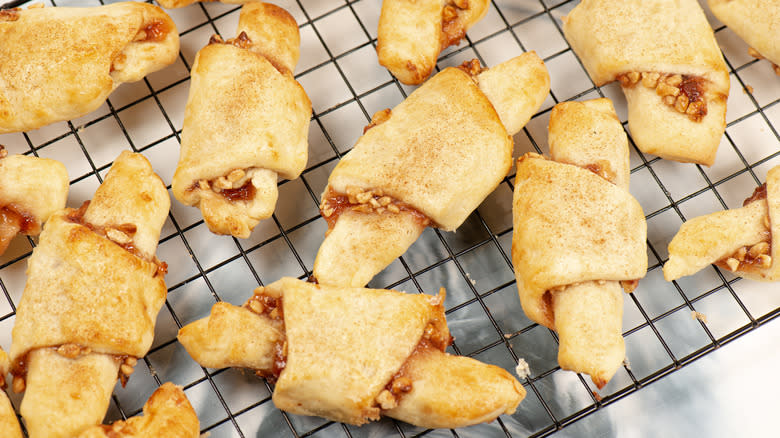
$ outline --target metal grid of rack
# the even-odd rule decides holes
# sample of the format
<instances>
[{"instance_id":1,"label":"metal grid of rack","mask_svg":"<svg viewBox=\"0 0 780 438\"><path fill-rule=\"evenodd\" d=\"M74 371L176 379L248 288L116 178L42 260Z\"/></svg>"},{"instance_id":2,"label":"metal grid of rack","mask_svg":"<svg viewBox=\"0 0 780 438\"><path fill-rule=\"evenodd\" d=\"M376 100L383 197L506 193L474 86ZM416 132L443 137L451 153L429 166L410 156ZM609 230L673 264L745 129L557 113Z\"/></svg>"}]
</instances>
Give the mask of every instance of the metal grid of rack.
<instances>
[{"instance_id":1,"label":"metal grid of rack","mask_svg":"<svg viewBox=\"0 0 780 438\"><path fill-rule=\"evenodd\" d=\"M159 318L153 348L137 367L126 388L116 386L107 421L137 415L147 397L165 380L182 385L200 418L202 430L215 437L310 436L316 437L437 436L546 436L580 420L780 316L780 298L766 293L778 287L742 280L714 267L670 284L664 281L660 270L669 241L685 218L737 206L764 180L768 169L780 163L780 84L768 63L750 58L743 42L709 14L732 75L726 130L713 168L670 162L642 154L631 144L631 191L644 208L648 222L648 275L626 299L623 323L628 362L598 394L587 376L560 370L556 362L557 340L555 333L528 320L520 307L511 264L511 222L512 172L455 234L428 229L406 254L377 276L368 286L426 293L447 287L447 317L455 342L450 350L513 370L518 358L528 361L532 374L523 382L529 394L515 413L488 424L452 431L427 431L388 419L358 428L277 411L270 398L272 387L250 373L232 369L217 370L200 368L175 339L177 328L206 315L217 300L241 304L256 286L287 276L307 278L327 226L316 207L330 171L352 146L375 111L398 104L413 89L399 83L375 61L376 30L381 0L286 0L280 2L299 22L302 42L300 62L294 74L313 100L309 164L300 179L281 182L277 212L257 227L249 240L211 235L196 210L174 202L158 248L158 258L168 262L168 298ZM55 158L66 163L71 180L68 206L77 206L91 197L118 151L129 148L145 155L169 187L177 159L184 107L189 85L188 72L196 53L215 32L231 38L237 25L239 6L207 3L169 11L181 33L181 52L177 63L136 83L122 85L99 110L76 120L54 124L32 132L0 136L9 152ZM515 157L527 151L547 152L546 128L551 107L559 101L611 97L625 126L625 102L617 84L596 88L563 38L560 19L578 3L572 0L492 0L488 15L469 31L465 41L441 54L438 69L476 58L489 67L531 49L544 59L552 78L551 95L523 131L515 136ZM26 264L35 240L16 238L0 263L0 345L9 349L16 308L24 286ZM46 1L59 6L97 5L105 1ZM708 315L707 322L690 318L693 310ZM20 396L10 396L17 409Z\"/></svg>"}]
</instances>

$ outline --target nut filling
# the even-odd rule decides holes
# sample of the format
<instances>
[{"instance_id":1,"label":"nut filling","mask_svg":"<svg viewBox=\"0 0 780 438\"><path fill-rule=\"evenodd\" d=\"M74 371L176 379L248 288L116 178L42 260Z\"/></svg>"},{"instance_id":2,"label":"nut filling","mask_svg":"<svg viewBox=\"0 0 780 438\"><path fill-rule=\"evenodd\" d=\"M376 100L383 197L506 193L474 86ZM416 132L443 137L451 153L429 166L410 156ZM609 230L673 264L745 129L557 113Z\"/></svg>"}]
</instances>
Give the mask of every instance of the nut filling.
<instances>
[{"instance_id":1,"label":"nut filling","mask_svg":"<svg viewBox=\"0 0 780 438\"><path fill-rule=\"evenodd\" d=\"M14 8L12 9L4 10L0 10L0 22L11 22L19 20L19 14L20 8Z\"/></svg>"},{"instance_id":2,"label":"nut filling","mask_svg":"<svg viewBox=\"0 0 780 438\"><path fill-rule=\"evenodd\" d=\"M210 190L220 195L230 202L241 201L252 201L255 197L257 192L256 188L252 182L252 177L254 174L254 169L242 170L244 169L234 169L227 174L211 180L201 179L189 189L192 190L198 189L203 190Z\"/></svg>"},{"instance_id":3,"label":"nut filling","mask_svg":"<svg viewBox=\"0 0 780 438\"><path fill-rule=\"evenodd\" d=\"M138 32L133 40L135 42L160 42L165 39L170 31L169 26L163 20L153 20Z\"/></svg>"},{"instance_id":4,"label":"nut filling","mask_svg":"<svg viewBox=\"0 0 780 438\"><path fill-rule=\"evenodd\" d=\"M283 301L282 297L272 297L264 294L264 289L260 287L256 289L254 294L243 306L254 313L271 319L279 324L280 331L284 334L284 324ZM255 375L264 378L271 384L275 383L286 366L287 352L287 341L283 338L276 343L274 347L274 359L271 370L255 370Z\"/></svg>"},{"instance_id":5,"label":"nut filling","mask_svg":"<svg viewBox=\"0 0 780 438\"><path fill-rule=\"evenodd\" d=\"M447 1L442 11L442 32L440 38L440 46L442 50L452 45L457 45L465 35L466 31L460 16L462 12L469 9L469 4L468 0L452 0Z\"/></svg>"},{"instance_id":6,"label":"nut filling","mask_svg":"<svg viewBox=\"0 0 780 438\"><path fill-rule=\"evenodd\" d=\"M163 276L167 273L168 264L161 261L155 256L148 258L137 249L134 244L133 238L137 230L136 224L128 223L106 226L99 226L86 222L83 217L91 201L85 201L78 210L71 210L66 217L69 222L84 226L93 232L106 238L124 249L135 256L156 266L156 270L152 273L152 277Z\"/></svg>"},{"instance_id":7,"label":"nut filling","mask_svg":"<svg viewBox=\"0 0 780 438\"><path fill-rule=\"evenodd\" d=\"M681 114L686 114L691 121L698 122L707 114L707 104L705 98L705 79L698 76L652 72L628 72L617 77L622 87L631 88L640 83L647 88L654 89L666 105L671 107Z\"/></svg>"},{"instance_id":8,"label":"nut filling","mask_svg":"<svg viewBox=\"0 0 780 438\"><path fill-rule=\"evenodd\" d=\"M28 369L29 355L29 351L12 365L10 372L12 376L12 389L14 393L20 393L25 391L26 387L26 377ZM131 356L126 355L108 354L115 361L120 364L118 374L118 378L122 386L125 387L130 375L134 372L134 368L137 363L137 359ZM94 353L90 347L71 343L58 346L48 347L53 350L59 355L68 359L77 359L83 356Z\"/></svg>"},{"instance_id":9,"label":"nut filling","mask_svg":"<svg viewBox=\"0 0 780 438\"><path fill-rule=\"evenodd\" d=\"M744 246L738 249L735 253L730 256L720 260L715 263L718 266L733 272L738 271L749 272L753 272L771 267L772 263L771 250L771 241L763 241L751 246Z\"/></svg>"},{"instance_id":10,"label":"nut filling","mask_svg":"<svg viewBox=\"0 0 780 438\"><path fill-rule=\"evenodd\" d=\"M348 185L346 194L337 193L329 187L324 195L320 207L321 214L328 223L328 231L333 228L341 213L348 210L364 213L382 214L386 213L397 214L402 212L411 213L422 227L430 225L434 222L420 211L409 205L384 194L383 189L372 189L364 190Z\"/></svg>"}]
</instances>

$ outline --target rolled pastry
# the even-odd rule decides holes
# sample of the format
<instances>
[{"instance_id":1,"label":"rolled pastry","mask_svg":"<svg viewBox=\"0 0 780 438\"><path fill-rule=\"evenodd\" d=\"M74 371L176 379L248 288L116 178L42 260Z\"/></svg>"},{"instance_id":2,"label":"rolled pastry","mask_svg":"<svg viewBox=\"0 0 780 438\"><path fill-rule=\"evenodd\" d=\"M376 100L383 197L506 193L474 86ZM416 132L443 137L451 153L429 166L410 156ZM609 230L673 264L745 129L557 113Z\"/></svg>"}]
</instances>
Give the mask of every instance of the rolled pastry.
<instances>
[{"instance_id":1,"label":"rolled pastry","mask_svg":"<svg viewBox=\"0 0 780 438\"><path fill-rule=\"evenodd\" d=\"M137 359L145 355L152 344L156 319L167 292L163 277L167 267L154 256L161 229L169 211L170 201L165 186L142 155L125 151L116 160L91 201L78 210L66 209L53 214L44 227L39 243L29 260L27 282L17 310L10 354L13 365L13 389L17 392L25 391L20 411L31 437L73 437L88 427L101 422L108 408L110 395L119 376L123 383L132 372Z\"/></svg>"},{"instance_id":2,"label":"rolled pastry","mask_svg":"<svg viewBox=\"0 0 780 438\"><path fill-rule=\"evenodd\" d=\"M315 259L313 274L319 283L357 287L365 285L375 275L406 251L429 224L447 231L455 230L502 180L511 167L513 144L511 136L522 128L543 102L549 91L549 76L541 59L532 51L483 71L475 59L458 68L447 68L426 82L396 107L376 113L353 149L345 155L331 173L319 207L330 227Z\"/></svg>"},{"instance_id":3,"label":"rolled pastry","mask_svg":"<svg viewBox=\"0 0 780 438\"><path fill-rule=\"evenodd\" d=\"M750 45L749 53L756 58L766 58L772 63L775 73L780 75L780 3L775 0L708 0L709 6L716 17L725 24Z\"/></svg>"},{"instance_id":4,"label":"rolled pastry","mask_svg":"<svg viewBox=\"0 0 780 438\"><path fill-rule=\"evenodd\" d=\"M647 269L645 216L640 205L629 193L629 165L627 137L609 99L597 99L589 101L560 103L553 108L549 125L550 161L537 154L527 154L518 160L513 203L513 227L512 256L522 308L530 319L558 332L560 341L558 360L561 368L589 374L597 387L602 388L612 377L625 358L625 348L622 336L622 288L631 293Z\"/></svg>"},{"instance_id":5,"label":"rolled pastry","mask_svg":"<svg viewBox=\"0 0 780 438\"><path fill-rule=\"evenodd\" d=\"M194 3L203 1L206 2L215 0L157 0L157 3L164 8L168 9L179 8L187 6ZM246 4L251 2L254 0L216 0L221 3L226 4L232 4L236 5L241 4Z\"/></svg>"},{"instance_id":6,"label":"rolled pastry","mask_svg":"<svg viewBox=\"0 0 780 438\"><path fill-rule=\"evenodd\" d=\"M0 92L0 133L28 131L56 122L80 117L97 109L114 89L124 82L133 82L174 62L179 50L178 32L172 19L157 6L140 2L122 2L103 6L83 8L51 7L4 11L0 15Z\"/></svg>"},{"instance_id":7,"label":"rolled pastry","mask_svg":"<svg viewBox=\"0 0 780 438\"><path fill-rule=\"evenodd\" d=\"M458 45L470 27L483 18L488 11L489 0L384 0L379 19L377 41L377 54L380 65L384 66L402 83L412 85L421 84L434 70L439 53L451 45Z\"/></svg>"},{"instance_id":8,"label":"rolled pastry","mask_svg":"<svg viewBox=\"0 0 780 438\"><path fill-rule=\"evenodd\" d=\"M298 59L300 42L297 24L285 10L267 3L249 3L242 8L239 20L238 37L225 41L215 36L208 45L199 51L192 68L190 94L186 105L181 144L181 155L172 183L173 195L184 204L199 207L210 230L215 233L247 238L259 221L272 216L278 195L277 178L295 179L299 176L307 163L308 129L311 113L311 103L301 85L296 82L292 74Z\"/></svg>"},{"instance_id":9,"label":"rolled pastry","mask_svg":"<svg viewBox=\"0 0 780 438\"><path fill-rule=\"evenodd\" d=\"M7 353L0 348L0 436L7 438L24 438L16 414L8 397L4 390L6 385L6 376L10 368L10 362Z\"/></svg>"},{"instance_id":10,"label":"rolled pastry","mask_svg":"<svg viewBox=\"0 0 780 438\"><path fill-rule=\"evenodd\" d=\"M4 253L14 236L20 233L27 235L39 235L42 225L52 213L65 208L69 184L69 180L65 166L56 160L22 155L8 155L6 150L0 144L0 256Z\"/></svg>"},{"instance_id":11,"label":"rolled pastry","mask_svg":"<svg viewBox=\"0 0 780 438\"><path fill-rule=\"evenodd\" d=\"M696 0L584 0L564 18L563 31L572 48L581 60L594 83L599 86L618 80L627 98L629 127L634 142L641 151L672 160L712 165L721 138L725 130L726 102L729 90L728 70L704 13Z\"/></svg>"},{"instance_id":12,"label":"rolled pastry","mask_svg":"<svg viewBox=\"0 0 780 438\"><path fill-rule=\"evenodd\" d=\"M685 276L692 275L710 264L714 264L738 276L761 281L780 281L780 245L773 244L775 236L780 236L780 165L768 171L766 183L756 189L753 195L744 202L743 207L713 213L688 220L681 227L668 246L669 258L663 267L664 277L668 282Z\"/></svg>"},{"instance_id":13,"label":"rolled pastry","mask_svg":"<svg viewBox=\"0 0 780 438\"><path fill-rule=\"evenodd\" d=\"M200 434L200 427L198 419L194 410L181 387L168 382L166 382L156 390L144 405L143 410L143 415L130 418L126 420L119 420L110 425L99 425L93 426L81 433L77 438L159 438L198 438Z\"/></svg>"},{"instance_id":14,"label":"rolled pastry","mask_svg":"<svg viewBox=\"0 0 780 438\"><path fill-rule=\"evenodd\" d=\"M245 367L276 382L272 400L279 409L299 415L316 415L332 420L358 425L385 415L425 428L454 428L489 421L504 413L511 414L525 395L523 386L504 369L464 357L449 355L444 351L451 341L443 309L444 291L434 297L422 294L406 294L388 290L333 287L308 283L292 278L284 278L268 286L256 289L253 296L241 307L225 303L215 303L209 316L182 327L177 338L196 361L209 368Z\"/></svg>"}]
</instances>

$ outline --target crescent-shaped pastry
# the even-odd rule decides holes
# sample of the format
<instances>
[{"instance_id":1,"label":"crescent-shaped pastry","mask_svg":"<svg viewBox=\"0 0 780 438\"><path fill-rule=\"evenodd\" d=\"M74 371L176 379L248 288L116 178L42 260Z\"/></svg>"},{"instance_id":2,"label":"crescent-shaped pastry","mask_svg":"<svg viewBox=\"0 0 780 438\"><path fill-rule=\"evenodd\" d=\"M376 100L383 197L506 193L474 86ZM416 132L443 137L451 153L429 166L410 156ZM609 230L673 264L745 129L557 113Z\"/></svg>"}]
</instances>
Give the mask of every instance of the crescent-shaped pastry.
<instances>
[{"instance_id":1,"label":"crescent-shaped pastry","mask_svg":"<svg viewBox=\"0 0 780 438\"><path fill-rule=\"evenodd\" d=\"M359 425L386 415L425 428L454 428L490 421L503 413L512 414L525 395L523 386L504 369L464 357L450 355L444 351L451 341L443 309L444 291L434 297L422 294L407 294L390 290L333 287L304 282L293 278L284 278L268 286L256 289L253 296L241 307L225 303L214 304L211 315L180 328L178 339L197 362L209 368L242 367L253 369L257 375L276 380L273 401L279 409L299 415L316 415L335 421Z\"/></svg>"},{"instance_id":2,"label":"crescent-shaped pastry","mask_svg":"<svg viewBox=\"0 0 780 438\"><path fill-rule=\"evenodd\" d=\"M0 436L7 438L24 438L15 412L5 391L6 380L6 376L10 368L10 362L7 353L0 348Z\"/></svg>"},{"instance_id":3,"label":"crescent-shaped pastry","mask_svg":"<svg viewBox=\"0 0 780 438\"><path fill-rule=\"evenodd\" d=\"M402 83L410 85L420 84L428 78L435 67L439 53L450 46L459 44L469 28L484 17L488 10L489 0L384 0L379 19L376 51L380 65L384 66Z\"/></svg>"},{"instance_id":4,"label":"crescent-shaped pastry","mask_svg":"<svg viewBox=\"0 0 780 438\"><path fill-rule=\"evenodd\" d=\"M612 377L625 358L625 348L622 336L622 288L631 293L647 269L645 217L641 207L628 191L629 175L628 142L611 102L606 98L582 102L568 102L556 105L550 115L549 136L551 161L537 154L527 154L518 160L513 203L513 225L512 256L522 308L530 319L558 332L560 341L558 359L561 368L589 374L597 387L602 388Z\"/></svg>"},{"instance_id":5,"label":"crescent-shaped pastry","mask_svg":"<svg viewBox=\"0 0 780 438\"><path fill-rule=\"evenodd\" d=\"M780 245L774 244L775 237L780 235L780 165L768 171L766 183L756 189L753 195L744 201L743 207L713 213L688 220L681 227L668 246L669 258L663 267L664 277L668 282L697 272L710 264L714 264L738 276L761 281L780 281Z\"/></svg>"},{"instance_id":6,"label":"crescent-shaped pastry","mask_svg":"<svg viewBox=\"0 0 780 438\"><path fill-rule=\"evenodd\" d=\"M162 227L171 205L165 186L142 155L125 151L116 160L91 201L78 210L66 209L53 214L45 225L38 244L29 260L26 285L16 313L10 355L13 365L13 389L17 392L26 391L20 409L31 437L72 437L88 427L101 422L109 405L109 399L118 376L125 382L137 360L146 354L152 343L157 315L165 299L167 290L163 278L167 266L154 256Z\"/></svg>"},{"instance_id":7,"label":"crescent-shaped pastry","mask_svg":"<svg viewBox=\"0 0 780 438\"><path fill-rule=\"evenodd\" d=\"M192 68L190 94L186 105L181 144L181 155L172 183L173 194L183 204L199 207L211 232L247 238L259 221L272 216L278 195L277 184L278 176L288 179L297 178L305 167L308 155L308 130L311 113L311 102L292 74L298 59L300 39L296 22L285 10L267 3L249 3L241 9L237 38L225 41L215 36L197 55Z\"/></svg>"},{"instance_id":8,"label":"crescent-shaped pastry","mask_svg":"<svg viewBox=\"0 0 780 438\"><path fill-rule=\"evenodd\" d=\"M22 155L8 155L6 150L0 144L0 256L4 253L14 236L20 233L27 235L39 235L42 225L52 213L65 208L69 184L69 180L65 166L56 160Z\"/></svg>"},{"instance_id":9,"label":"crescent-shaped pastry","mask_svg":"<svg viewBox=\"0 0 780 438\"><path fill-rule=\"evenodd\" d=\"M0 133L28 131L56 122L76 118L96 110L121 83L135 81L174 62L178 54L179 42L178 32L172 19L157 6L140 2L122 2L103 6L85 8L51 7L4 11L0 17Z\"/></svg>"},{"instance_id":10,"label":"crescent-shaped pastry","mask_svg":"<svg viewBox=\"0 0 780 438\"><path fill-rule=\"evenodd\" d=\"M483 71L475 59L458 68L447 68L426 82L392 110L378 111L352 150L344 156L331 173L320 206L322 214L328 222L329 229L316 257L312 273L319 283L348 286L364 286L375 275L406 251L429 224L447 231L455 230L499 184L511 167L513 144L512 135L520 130L540 106L549 92L549 76L541 59L532 51Z\"/></svg>"},{"instance_id":11,"label":"crescent-shaped pastry","mask_svg":"<svg viewBox=\"0 0 780 438\"><path fill-rule=\"evenodd\" d=\"M200 434L200 425L194 409L188 400L182 388L167 381L157 389L143 406L143 415L117 421L110 425L95 425L83 432L76 438L198 438Z\"/></svg>"},{"instance_id":12,"label":"crescent-shaped pastry","mask_svg":"<svg viewBox=\"0 0 780 438\"><path fill-rule=\"evenodd\" d=\"M775 73L780 75L780 3L775 0L708 0L709 6L716 17L725 24L750 45L750 54L758 58L766 58L772 63Z\"/></svg>"},{"instance_id":13,"label":"crescent-shaped pastry","mask_svg":"<svg viewBox=\"0 0 780 438\"><path fill-rule=\"evenodd\" d=\"M713 33L697 0L584 0L565 17L563 31L572 48L581 60L594 83L599 86L618 80L626 96L629 126L633 140L641 151L672 160L712 165L725 127L726 102L729 91L729 73Z\"/></svg>"}]
</instances>

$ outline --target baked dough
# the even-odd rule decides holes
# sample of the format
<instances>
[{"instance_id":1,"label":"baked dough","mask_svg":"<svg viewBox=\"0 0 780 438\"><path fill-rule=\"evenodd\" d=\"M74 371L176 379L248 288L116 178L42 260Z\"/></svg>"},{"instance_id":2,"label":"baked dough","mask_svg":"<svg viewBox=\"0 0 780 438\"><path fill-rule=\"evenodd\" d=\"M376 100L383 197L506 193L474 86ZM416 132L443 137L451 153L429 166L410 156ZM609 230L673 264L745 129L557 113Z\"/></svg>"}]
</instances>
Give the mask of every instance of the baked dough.
<instances>
[{"instance_id":1,"label":"baked dough","mask_svg":"<svg viewBox=\"0 0 780 438\"><path fill-rule=\"evenodd\" d=\"M725 24L750 45L750 54L759 58L766 58L773 64L774 72L780 76L780 4L775 0L708 0L709 6L716 17Z\"/></svg>"},{"instance_id":2,"label":"baked dough","mask_svg":"<svg viewBox=\"0 0 780 438\"><path fill-rule=\"evenodd\" d=\"M761 281L780 281L780 245L774 244L775 237L780 235L780 165L768 171L766 183L758 188L750 198L746 199L743 207L709 214L688 220L681 227L668 246L669 258L663 267L664 277L668 282L685 276L692 275L710 264L714 264L738 276Z\"/></svg>"},{"instance_id":3,"label":"baked dough","mask_svg":"<svg viewBox=\"0 0 780 438\"><path fill-rule=\"evenodd\" d=\"M285 10L267 3L249 3L242 8L239 20L238 37L223 43L217 36L198 53L192 69L190 93L185 111L180 158L172 183L173 195L184 204L199 207L211 232L247 238L259 221L272 216L278 195L277 184L278 175L287 179L297 178L303 170L307 161L309 123L311 115L311 102L292 74L299 57L300 42L297 24Z\"/></svg>"},{"instance_id":4,"label":"baked dough","mask_svg":"<svg viewBox=\"0 0 780 438\"><path fill-rule=\"evenodd\" d=\"M549 91L549 76L541 59L532 51L483 71L475 59L458 68L447 68L423 84L394 109L377 112L353 149L344 156L332 172L322 197L321 212L329 224L329 230L314 263L313 274L319 283L348 286L364 286L375 275L406 251L429 224L450 232L455 230L501 182L511 167L513 146L512 135L519 131L542 104Z\"/></svg>"},{"instance_id":5,"label":"baked dough","mask_svg":"<svg viewBox=\"0 0 780 438\"><path fill-rule=\"evenodd\" d=\"M160 232L171 205L165 186L142 155L125 151L117 159L91 201L78 210L66 209L53 214L45 225L38 244L29 260L27 282L17 310L10 353L14 377L13 390L25 392L20 411L31 437L72 437L86 428L102 421L118 376L125 382L137 359L145 355L152 344L155 323L167 291L163 278L167 266L154 257Z\"/></svg>"},{"instance_id":6,"label":"baked dough","mask_svg":"<svg viewBox=\"0 0 780 438\"><path fill-rule=\"evenodd\" d=\"M601 388L610 380L625 358L625 348L622 336L622 287L630 293L636 286L636 281L645 275L647 268L646 243L646 221L641 207L628 191L629 177L628 141L611 103L607 98L588 101L560 103L553 108L549 125L550 161L537 154L527 154L518 160L513 201L513 227L512 256L521 304L527 316L534 321L558 332L560 341L558 360L561 368L589 374L597 387Z\"/></svg>"},{"instance_id":7,"label":"baked dough","mask_svg":"<svg viewBox=\"0 0 780 438\"><path fill-rule=\"evenodd\" d=\"M23 436L16 414L10 401L4 390L5 388L6 377L10 368L10 362L7 353L0 348L0 436L7 438L23 438Z\"/></svg>"},{"instance_id":8,"label":"baked dough","mask_svg":"<svg viewBox=\"0 0 780 438\"><path fill-rule=\"evenodd\" d=\"M489 5L489 0L384 0L379 19L377 41L377 54L380 65L384 66L401 82L408 85L418 85L427 79L435 67L437 58L441 51L452 45L458 45L468 29L486 15Z\"/></svg>"},{"instance_id":9,"label":"baked dough","mask_svg":"<svg viewBox=\"0 0 780 438\"><path fill-rule=\"evenodd\" d=\"M672 160L712 165L725 127L726 102L729 90L728 70L712 31L697 0L584 0L564 18L563 31L572 48L581 60L597 87L619 79L627 100L629 128L634 142L641 151Z\"/></svg>"},{"instance_id":10,"label":"baked dough","mask_svg":"<svg viewBox=\"0 0 780 438\"><path fill-rule=\"evenodd\" d=\"M200 427L198 419L194 410L181 387L168 382L166 382L156 390L144 405L142 416L133 417L125 421L120 420L110 425L103 425L93 426L80 434L77 438L196 438L200 437Z\"/></svg>"},{"instance_id":11,"label":"baked dough","mask_svg":"<svg viewBox=\"0 0 780 438\"><path fill-rule=\"evenodd\" d=\"M184 7L197 2L203 2L216 1L214 0L157 0L157 3L164 8L168 9L179 8ZM251 2L254 0L217 0L221 3L226 4L232 4L236 5L241 4L246 4Z\"/></svg>"},{"instance_id":12,"label":"baked dough","mask_svg":"<svg viewBox=\"0 0 780 438\"><path fill-rule=\"evenodd\" d=\"M7 156L7 151L0 144L0 256L4 253L13 237L19 233L27 235L39 235L42 225L52 213L65 207L69 184L69 180L65 166L56 160L20 155Z\"/></svg>"},{"instance_id":13,"label":"baked dough","mask_svg":"<svg viewBox=\"0 0 780 438\"><path fill-rule=\"evenodd\" d=\"M5 11L0 15L0 92L0 133L28 131L56 122L80 117L97 109L114 89L124 82L132 82L175 62L179 49L178 32L172 19L157 6L140 2L122 2L103 6L84 8L50 7Z\"/></svg>"},{"instance_id":14,"label":"baked dough","mask_svg":"<svg viewBox=\"0 0 780 438\"><path fill-rule=\"evenodd\" d=\"M252 368L257 374L276 381L273 400L278 409L300 415L316 415L332 420L358 425L385 415L425 428L455 428L493 420L502 413L512 414L525 394L523 386L504 369L464 357L447 354L445 350L451 341L443 309L444 291L436 296L403 293L387 290L333 287L304 282L293 278L284 278L268 286L256 289L254 295L241 308L224 302L215 304L209 316L182 327L177 338L196 361L205 367L218 368L229 366Z\"/></svg>"}]
</instances>

